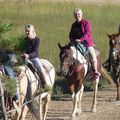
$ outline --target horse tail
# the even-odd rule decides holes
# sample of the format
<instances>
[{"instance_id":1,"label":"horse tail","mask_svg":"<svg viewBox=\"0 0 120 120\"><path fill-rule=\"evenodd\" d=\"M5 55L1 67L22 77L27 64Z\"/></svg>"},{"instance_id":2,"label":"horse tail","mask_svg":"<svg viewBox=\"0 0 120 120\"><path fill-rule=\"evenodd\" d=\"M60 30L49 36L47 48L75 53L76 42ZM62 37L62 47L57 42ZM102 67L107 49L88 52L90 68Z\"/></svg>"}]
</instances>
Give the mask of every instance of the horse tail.
<instances>
[{"instance_id":1,"label":"horse tail","mask_svg":"<svg viewBox=\"0 0 120 120\"><path fill-rule=\"evenodd\" d=\"M101 74L104 78L108 80L109 83L114 85L115 84L113 80L108 73L102 65L101 67Z\"/></svg>"}]
</instances>

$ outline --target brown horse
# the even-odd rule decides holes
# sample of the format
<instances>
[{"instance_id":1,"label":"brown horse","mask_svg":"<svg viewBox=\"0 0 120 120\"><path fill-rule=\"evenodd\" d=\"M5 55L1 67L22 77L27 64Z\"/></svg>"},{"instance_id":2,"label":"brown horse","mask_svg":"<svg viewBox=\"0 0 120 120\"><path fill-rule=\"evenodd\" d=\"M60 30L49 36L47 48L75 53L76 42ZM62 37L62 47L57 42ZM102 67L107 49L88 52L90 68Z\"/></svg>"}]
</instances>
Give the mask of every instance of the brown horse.
<instances>
[{"instance_id":1,"label":"brown horse","mask_svg":"<svg viewBox=\"0 0 120 120\"><path fill-rule=\"evenodd\" d=\"M109 39L110 50L109 51L109 57L108 61L110 70L112 73L113 79L116 85L117 89L117 95L116 100L120 100L120 31L119 33L110 35L108 35Z\"/></svg>"},{"instance_id":2,"label":"brown horse","mask_svg":"<svg viewBox=\"0 0 120 120\"><path fill-rule=\"evenodd\" d=\"M84 88L83 83L84 80L89 73L91 73L90 68L91 68L89 63L76 48L75 46L72 46L69 44L62 47L59 43L58 45L60 49L60 55L59 53L60 61L60 68L57 72L58 75L61 76L65 77L68 81L69 79L69 88L71 96L73 103L73 108L71 116L71 118L73 118L77 115L82 112L81 107L81 101ZM93 87L94 91L92 107L91 111L94 112L96 112L97 98L98 85L100 77L101 76L94 76L94 74L91 74L93 79ZM104 72L104 76L106 74L107 76L106 72L102 66L100 60L100 54L97 55L98 63L98 70L102 75Z\"/></svg>"}]
</instances>

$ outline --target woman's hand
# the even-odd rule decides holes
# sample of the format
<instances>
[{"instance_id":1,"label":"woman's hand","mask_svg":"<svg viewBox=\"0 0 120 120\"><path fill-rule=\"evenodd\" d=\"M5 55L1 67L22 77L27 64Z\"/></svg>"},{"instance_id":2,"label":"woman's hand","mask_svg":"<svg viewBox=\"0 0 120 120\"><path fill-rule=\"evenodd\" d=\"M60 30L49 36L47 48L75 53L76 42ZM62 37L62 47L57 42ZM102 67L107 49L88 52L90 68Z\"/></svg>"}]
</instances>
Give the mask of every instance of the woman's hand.
<instances>
[{"instance_id":1,"label":"woman's hand","mask_svg":"<svg viewBox=\"0 0 120 120\"><path fill-rule=\"evenodd\" d=\"M75 39L75 42L80 42L80 39Z\"/></svg>"},{"instance_id":2,"label":"woman's hand","mask_svg":"<svg viewBox=\"0 0 120 120\"><path fill-rule=\"evenodd\" d=\"M24 54L23 53L24 57L28 59L29 57L29 55L25 53Z\"/></svg>"},{"instance_id":3,"label":"woman's hand","mask_svg":"<svg viewBox=\"0 0 120 120\"><path fill-rule=\"evenodd\" d=\"M21 56L21 57L26 58L28 59L29 57L29 55L25 53L24 52Z\"/></svg>"}]
</instances>

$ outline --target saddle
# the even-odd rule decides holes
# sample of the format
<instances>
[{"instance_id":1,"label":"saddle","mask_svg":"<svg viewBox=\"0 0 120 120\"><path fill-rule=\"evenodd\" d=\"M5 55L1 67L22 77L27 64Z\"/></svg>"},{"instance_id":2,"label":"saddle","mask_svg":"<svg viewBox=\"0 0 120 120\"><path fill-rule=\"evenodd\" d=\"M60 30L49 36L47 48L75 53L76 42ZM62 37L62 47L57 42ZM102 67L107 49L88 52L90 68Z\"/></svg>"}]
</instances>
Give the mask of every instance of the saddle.
<instances>
[{"instance_id":1,"label":"saddle","mask_svg":"<svg viewBox=\"0 0 120 120\"><path fill-rule=\"evenodd\" d=\"M86 58L88 58L89 54L89 51L87 47L86 46L85 42L84 41L81 43L75 43L74 46L75 46L77 50L79 50L80 53ZM97 57L100 53L100 51L96 46L95 44L93 47L95 51Z\"/></svg>"},{"instance_id":2,"label":"saddle","mask_svg":"<svg viewBox=\"0 0 120 120\"><path fill-rule=\"evenodd\" d=\"M38 72L36 73L41 74L37 67L32 63L30 62L28 62L27 65L29 68L33 73ZM45 69L46 73L49 73L52 68L52 66L48 66L45 62L44 60L40 59L40 60L42 64L44 69Z\"/></svg>"},{"instance_id":3,"label":"saddle","mask_svg":"<svg viewBox=\"0 0 120 120\"><path fill-rule=\"evenodd\" d=\"M28 67L33 73L38 81L38 82L41 88L42 87L44 90L45 86L45 82L44 82L41 74L41 70L40 72L37 67L30 61L28 61L27 65ZM41 62L43 66L43 68L44 68L46 73L49 73L51 69L52 68L48 67L44 62L46 62L41 60Z\"/></svg>"},{"instance_id":4,"label":"saddle","mask_svg":"<svg viewBox=\"0 0 120 120\"><path fill-rule=\"evenodd\" d=\"M82 43L78 43L78 42L73 45L75 46L78 51L79 49L79 51L83 56L86 60L88 65L88 69L89 73L88 71L87 76L90 80L91 78L94 74L93 75L94 67L93 69L92 61L88 48L86 47L86 43L83 41ZM93 46L93 47L95 51L96 56L98 56L100 54L100 50L98 49L96 45Z\"/></svg>"}]
</instances>

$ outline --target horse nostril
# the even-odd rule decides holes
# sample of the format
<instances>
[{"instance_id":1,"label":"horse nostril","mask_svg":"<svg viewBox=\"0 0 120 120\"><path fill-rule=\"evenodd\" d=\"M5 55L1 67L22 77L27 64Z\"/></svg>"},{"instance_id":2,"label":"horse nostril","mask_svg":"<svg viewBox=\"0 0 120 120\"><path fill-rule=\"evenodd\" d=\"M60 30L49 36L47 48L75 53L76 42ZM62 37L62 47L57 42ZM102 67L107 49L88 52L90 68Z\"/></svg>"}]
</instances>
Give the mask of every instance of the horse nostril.
<instances>
[{"instance_id":1,"label":"horse nostril","mask_svg":"<svg viewBox=\"0 0 120 120\"><path fill-rule=\"evenodd\" d=\"M62 73L63 76L67 75L67 71L63 70Z\"/></svg>"}]
</instances>

